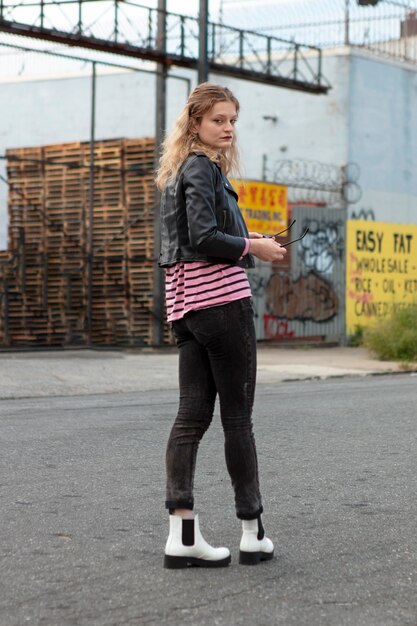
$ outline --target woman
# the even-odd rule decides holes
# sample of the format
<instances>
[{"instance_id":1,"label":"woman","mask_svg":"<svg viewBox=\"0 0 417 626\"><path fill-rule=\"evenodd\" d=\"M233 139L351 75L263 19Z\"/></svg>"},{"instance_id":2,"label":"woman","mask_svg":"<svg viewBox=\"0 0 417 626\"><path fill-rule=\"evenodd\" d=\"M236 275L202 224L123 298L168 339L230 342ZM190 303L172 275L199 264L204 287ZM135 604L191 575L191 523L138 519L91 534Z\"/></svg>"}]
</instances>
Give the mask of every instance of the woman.
<instances>
[{"instance_id":1,"label":"woman","mask_svg":"<svg viewBox=\"0 0 417 626\"><path fill-rule=\"evenodd\" d=\"M169 510L170 528L165 550L164 567L179 568L195 565L206 567L227 566L231 559L228 548L213 548L201 537L198 516L194 514L193 482L198 444L212 420L216 396L219 395L221 419L224 433L226 463L234 491L237 517L242 520L242 538L240 544L240 564L255 564L273 557L273 544L265 535L261 520L262 506L258 475L257 457L251 417L254 398L256 370L256 344L250 286L245 269L254 266L253 256L269 262L282 260L287 251L271 238L248 232L237 204L237 195L226 177L229 171L238 167L235 127L240 104L229 89L212 83L202 83L194 89L178 119L171 135L165 140L157 176L157 184L162 193L161 206L161 241L160 266L166 269L166 305L179 353L179 410L169 438L166 454L167 485L166 490L166 506Z\"/></svg>"}]
</instances>

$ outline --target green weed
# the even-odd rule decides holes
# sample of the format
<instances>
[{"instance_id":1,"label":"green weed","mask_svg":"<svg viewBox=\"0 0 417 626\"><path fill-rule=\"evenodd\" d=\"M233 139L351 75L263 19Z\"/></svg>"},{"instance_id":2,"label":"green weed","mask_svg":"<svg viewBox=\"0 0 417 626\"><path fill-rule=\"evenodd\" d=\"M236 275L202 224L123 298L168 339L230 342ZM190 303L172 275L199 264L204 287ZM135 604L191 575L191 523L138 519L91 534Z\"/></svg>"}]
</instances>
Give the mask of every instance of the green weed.
<instances>
[{"instance_id":1,"label":"green weed","mask_svg":"<svg viewBox=\"0 0 417 626\"><path fill-rule=\"evenodd\" d=\"M382 360L393 360L405 362L412 362L417 360L417 305L413 304L397 311L388 318L384 318L371 327L366 329L363 336L364 344L367 348Z\"/></svg>"},{"instance_id":2,"label":"green weed","mask_svg":"<svg viewBox=\"0 0 417 626\"><path fill-rule=\"evenodd\" d=\"M364 330L363 327L358 324L356 325L355 325L353 334L349 335L347 338L347 346L350 347L358 347L363 345L364 334Z\"/></svg>"}]
</instances>

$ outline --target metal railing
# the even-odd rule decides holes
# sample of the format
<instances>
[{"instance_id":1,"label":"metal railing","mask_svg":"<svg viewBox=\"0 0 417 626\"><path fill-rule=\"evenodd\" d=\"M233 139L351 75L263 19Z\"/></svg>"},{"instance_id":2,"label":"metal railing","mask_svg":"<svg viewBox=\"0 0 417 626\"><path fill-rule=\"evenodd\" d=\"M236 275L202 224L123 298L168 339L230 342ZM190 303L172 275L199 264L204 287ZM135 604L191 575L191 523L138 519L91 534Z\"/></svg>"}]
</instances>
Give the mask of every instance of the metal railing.
<instances>
[{"instance_id":1,"label":"metal railing","mask_svg":"<svg viewBox=\"0 0 417 626\"><path fill-rule=\"evenodd\" d=\"M146 7L131 1L113 0L44 0L32 1L0 0L0 31L118 54L126 55L166 64L197 68L199 54L199 22L196 18L168 12L164 13L166 25L166 43L158 42L158 16L162 13L157 9ZM321 50L314 45L299 44L292 40L209 22L208 27L208 62L210 70L248 79L315 93L325 93L329 86L322 73Z\"/></svg>"},{"instance_id":2,"label":"metal railing","mask_svg":"<svg viewBox=\"0 0 417 626\"><path fill-rule=\"evenodd\" d=\"M274 21L275 12L271 12L269 25L258 24L257 32L268 33L288 39L294 38L300 43L319 46L321 49L346 45L364 48L378 54L404 61L417 63L417 0L396 2L395 0L385 0L374 6L361 7L353 0L340 0L327 5L325 0L320 5L321 10L316 12L321 16L319 20L313 12L310 20L308 14L300 21L288 22L288 14L281 12L279 20ZM313 11L314 0L312 0L310 10Z\"/></svg>"}]
</instances>

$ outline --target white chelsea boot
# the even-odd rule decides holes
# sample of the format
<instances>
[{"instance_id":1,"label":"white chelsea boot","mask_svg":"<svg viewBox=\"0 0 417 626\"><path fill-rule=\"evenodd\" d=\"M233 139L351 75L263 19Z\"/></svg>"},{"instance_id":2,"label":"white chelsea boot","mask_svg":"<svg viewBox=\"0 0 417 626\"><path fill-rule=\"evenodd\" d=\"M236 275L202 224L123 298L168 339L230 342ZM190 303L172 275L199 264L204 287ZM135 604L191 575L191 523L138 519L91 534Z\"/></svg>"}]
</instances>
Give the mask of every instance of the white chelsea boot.
<instances>
[{"instance_id":1,"label":"white chelsea boot","mask_svg":"<svg viewBox=\"0 0 417 626\"><path fill-rule=\"evenodd\" d=\"M245 565L254 565L260 562L272 559L274 555L274 546L271 540L266 538L260 515L257 519L249 520L242 520L242 528L243 532L240 546L239 559L239 563Z\"/></svg>"},{"instance_id":2,"label":"white chelsea boot","mask_svg":"<svg viewBox=\"0 0 417 626\"><path fill-rule=\"evenodd\" d=\"M225 567L231 562L231 556L229 550L223 547L215 548L209 545L202 536L200 530L198 516L197 514L194 519L183 519L179 516L173 515L169 515L170 529L165 549L164 568L173 569L185 568L190 566L211 567Z\"/></svg>"}]
</instances>

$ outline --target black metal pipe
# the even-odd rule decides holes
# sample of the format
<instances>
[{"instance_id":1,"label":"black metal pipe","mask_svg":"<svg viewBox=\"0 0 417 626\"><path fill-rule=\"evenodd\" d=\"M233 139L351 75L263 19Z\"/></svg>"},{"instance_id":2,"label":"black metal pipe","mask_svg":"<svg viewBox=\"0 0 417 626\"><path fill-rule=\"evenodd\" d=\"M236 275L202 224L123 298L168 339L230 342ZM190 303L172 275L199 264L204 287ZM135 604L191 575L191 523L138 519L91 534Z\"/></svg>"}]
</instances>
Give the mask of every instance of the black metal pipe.
<instances>
[{"instance_id":1,"label":"black metal pipe","mask_svg":"<svg viewBox=\"0 0 417 626\"><path fill-rule=\"evenodd\" d=\"M114 0L114 41L117 42L118 40L118 28L119 24L118 19L118 4L119 0Z\"/></svg>"},{"instance_id":2,"label":"black metal pipe","mask_svg":"<svg viewBox=\"0 0 417 626\"><path fill-rule=\"evenodd\" d=\"M349 1L351 0L345 0L345 30L344 43L347 47L350 43L350 18Z\"/></svg>"},{"instance_id":3,"label":"black metal pipe","mask_svg":"<svg viewBox=\"0 0 417 626\"><path fill-rule=\"evenodd\" d=\"M241 29L239 32L239 64L240 68L244 68L244 33Z\"/></svg>"},{"instance_id":4,"label":"black metal pipe","mask_svg":"<svg viewBox=\"0 0 417 626\"><path fill-rule=\"evenodd\" d=\"M24 227L19 227L18 241L19 259L19 271L21 284L21 288L22 294L26 294L26 259L25 236L25 232Z\"/></svg>"},{"instance_id":5,"label":"black metal pipe","mask_svg":"<svg viewBox=\"0 0 417 626\"><path fill-rule=\"evenodd\" d=\"M40 253L40 266L42 267L42 271L43 283L41 287L42 292L41 293L41 305L44 311L46 310L48 305L48 257L46 253Z\"/></svg>"},{"instance_id":6,"label":"black metal pipe","mask_svg":"<svg viewBox=\"0 0 417 626\"><path fill-rule=\"evenodd\" d=\"M88 275L87 286L87 342L90 347L93 343L92 336L93 332L92 328L93 324L93 274L94 252L94 161L95 139L96 94L96 64L94 61L92 65L91 90L91 123L90 146L89 192L88 213L87 259L87 271Z\"/></svg>"},{"instance_id":7,"label":"black metal pipe","mask_svg":"<svg viewBox=\"0 0 417 626\"><path fill-rule=\"evenodd\" d=\"M322 75L322 52L320 49L319 53L318 66L318 73L316 77L317 83L320 87L321 83Z\"/></svg>"},{"instance_id":8,"label":"black metal pipe","mask_svg":"<svg viewBox=\"0 0 417 626\"><path fill-rule=\"evenodd\" d=\"M208 36L208 0L200 0L199 11L199 49L198 72L198 83L206 82L208 79L208 57L207 53L208 43L207 44Z\"/></svg>"},{"instance_id":9,"label":"black metal pipe","mask_svg":"<svg viewBox=\"0 0 417 626\"><path fill-rule=\"evenodd\" d=\"M184 16L181 16L180 23L180 54L185 57L185 20Z\"/></svg>"},{"instance_id":10,"label":"black metal pipe","mask_svg":"<svg viewBox=\"0 0 417 626\"><path fill-rule=\"evenodd\" d=\"M268 37L267 42L267 59L266 72L268 75L271 74L272 63L271 56L271 39L272 38Z\"/></svg>"},{"instance_id":11,"label":"black metal pipe","mask_svg":"<svg viewBox=\"0 0 417 626\"><path fill-rule=\"evenodd\" d=\"M152 9L149 9L148 12L148 48L152 48L153 44L152 38L153 40L152 25Z\"/></svg>"},{"instance_id":12,"label":"black metal pipe","mask_svg":"<svg viewBox=\"0 0 417 626\"><path fill-rule=\"evenodd\" d=\"M3 344L7 346L10 342L9 331L9 285L7 280L4 281L3 298Z\"/></svg>"},{"instance_id":13,"label":"black metal pipe","mask_svg":"<svg viewBox=\"0 0 417 626\"><path fill-rule=\"evenodd\" d=\"M78 30L79 34L82 34L82 0L78 0Z\"/></svg>"},{"instance_id":14,"label":"black metal pipe","mask_svg":"<svg viewBox=\"0 0 417 626\"><path fill-rule=\"evenodd\" d=\"M164 297L164 277L163 270L159 268L158 263L160 240L160 213L159 209L160 199L160 195L159 191L155 186L154 223L154 246L153 291L153 325L152 342L154 346L159 346L163 345L164 339L164 318L165 314ZM158 167L162 144L164 137L166 126L166 90L167 68L165 64L160 63L157 67L156 86L155 137L155 170ZM157 49L165 53L166 49L166 0L158 0L157 47Z\"/></svg>"}]
</instances>

